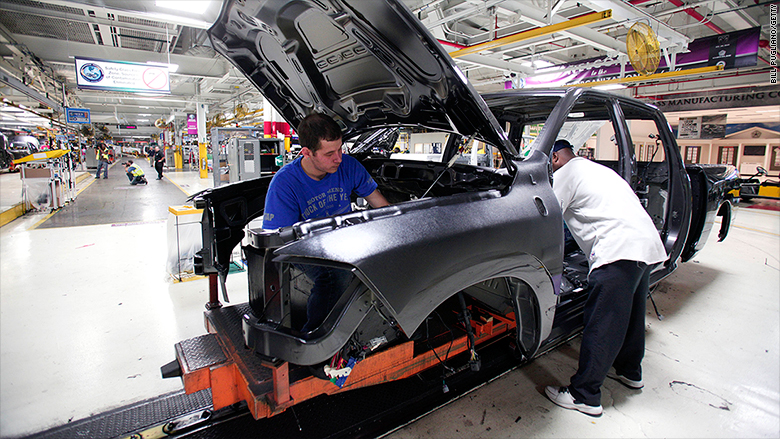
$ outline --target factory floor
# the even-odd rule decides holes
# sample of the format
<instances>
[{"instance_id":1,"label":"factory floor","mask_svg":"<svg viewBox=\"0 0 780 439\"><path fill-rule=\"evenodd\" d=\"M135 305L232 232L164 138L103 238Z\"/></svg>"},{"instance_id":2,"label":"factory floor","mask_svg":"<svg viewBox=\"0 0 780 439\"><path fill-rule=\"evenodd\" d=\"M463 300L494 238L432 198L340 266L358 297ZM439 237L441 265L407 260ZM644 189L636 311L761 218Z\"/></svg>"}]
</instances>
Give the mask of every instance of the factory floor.
<instances>
[{"instance_id":1,"label":"factory floor","mask_svg":"<svg viewBox=\"0 0 780 439\"><path fill-rule=\"evenodd\" d=\"M148 163L142 162L150 184L131 188L120 165L112 166L108 180L85 178L78 184L76 200L55 214L30 212L0 228L0 438L24 436L111 409L182 389L179 379L161 379L159 367L175 358L174 343L205 333L202 313L208 297L208 280L176 281L167 271L171 251L169 206L185 204L188 195L212 186L212 178L200 179L196 171L167 172L159 182ZM644 390L631 390L610 379L602 387L604 415L597 419L556 407L542 395L545 384L567 384L577 365L579 338L388 435L392 438L559 437L780 437L780 212L739 207L730 234L722 244L712 235L702 251L661 283L653 296L663 319L659 319L648 301ZM246 301L246 274L238 272L228 276L228 289L234 302ZM0 195L4 206L15 196L17 174L1 174ZM85 204L102 212L94 218L82 210Z\"/></svg>"}]
</instances>

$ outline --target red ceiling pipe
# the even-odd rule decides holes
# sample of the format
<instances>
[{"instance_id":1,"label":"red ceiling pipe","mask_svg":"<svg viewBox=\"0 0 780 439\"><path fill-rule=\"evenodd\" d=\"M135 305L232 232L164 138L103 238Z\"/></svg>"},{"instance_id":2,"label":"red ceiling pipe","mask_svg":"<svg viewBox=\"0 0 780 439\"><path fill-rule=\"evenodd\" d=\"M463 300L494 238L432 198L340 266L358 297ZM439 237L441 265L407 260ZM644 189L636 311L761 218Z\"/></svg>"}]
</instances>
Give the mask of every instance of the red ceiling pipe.
<instances>
[{"instance_id":1,"label":"red ceiling pipe","mask_svg":"<svg viewBox=\"0 0 780 439\"><path fill-rule=\"evenodd\" d=\"M440 39L437 39L437 40L440 44L449 46L454 47L458 49L463 49L467 47L467 46L462 45L444 40Z\"/></svg>"},{"instance_id":2,"label":"red ceiling pipe","mask_svg":"<svg viewBox=\"0 0 780 439\"><path fill-rule=\"evenodd\" d=\"M646 87L662 85L679 84L677 83L693 82L707 80L711 80L714 78L698 78L694 79L684 79L673 81L660 83L656 83L649 85L641 85L634 87L633 86L635 97L642 98L651 98L651 96L639 94L639 89ZM743 76L758 75L765 75L765 72L760 72L740 73L736 73L722 76L718 76L718 79L723 78ZM680 92L667 93L670 94L686 94L699 93L699 91L678 91Z\"/></svg>"}]
</instances>

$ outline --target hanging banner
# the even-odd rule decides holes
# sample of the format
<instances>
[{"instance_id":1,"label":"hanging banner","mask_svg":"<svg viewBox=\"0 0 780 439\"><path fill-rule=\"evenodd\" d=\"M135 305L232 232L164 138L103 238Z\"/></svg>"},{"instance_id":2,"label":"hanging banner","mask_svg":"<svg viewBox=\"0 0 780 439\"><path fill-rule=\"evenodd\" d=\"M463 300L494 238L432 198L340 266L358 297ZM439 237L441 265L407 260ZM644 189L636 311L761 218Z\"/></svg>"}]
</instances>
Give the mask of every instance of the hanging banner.
<instances>
[{"instance_id":1,"label":"hanging banner","mask_svg":"<svg viewBox=\"0 0 780 439\"><path fill-rule=\"evenodd\" d=\"M753 66L757 64L758 45L760 34L760 27L697 39L688 44L688 52L676 55L675 70L683 70L718 65L723 65L725 69ZM544 74L544 69L540 70L538 75L526 78L520 87L556 87L573 84L601 81L620 78L621 66L618 61L604 58L594 58L573 63L566 64L558 67L582 67L574 70ZM626 63L624 69L624 77L630 77L641 76L633 68L630 63ZM670 71L665 59L662 55L658 68L655 73L662 73Z\"/></svg>"},{"instance_id":2,"label":"hanging banner","mask_svg":"<svg viewBox=\"0 0 780 439\"><path fill-rule=\"evenodd\" d=\"M706 91L695 93L687 93L672 95L664 95L658 100L650 102L664 112L684 111L710 109L763 106L780 106L780 90L775 86L766 86L764 87L748 87Z\"/></svg>"},{"instance_id":3,"label":"hanging banner","mask_svg":"<svg viewBox=\"0 0 780 439\"><path fill-rule=\"evenodd\" d=\"M190 135L196 135L198 134L197 127L197 121L196 114L189 113L188 115L187 113L187 134Z\"/></svg>"},{"instance_id":4,"label":"hanging banner","mask_svg":"<svg viewBox=\"0 0 780 439\"><path fill-rule=\"evenodd\" d=\"M158 65L116 61L110 61L75 57L77 85L80 89L87 89L132 92L157 93L170 94L170 84L168 67Z\"/></svg>"}]
</instances>

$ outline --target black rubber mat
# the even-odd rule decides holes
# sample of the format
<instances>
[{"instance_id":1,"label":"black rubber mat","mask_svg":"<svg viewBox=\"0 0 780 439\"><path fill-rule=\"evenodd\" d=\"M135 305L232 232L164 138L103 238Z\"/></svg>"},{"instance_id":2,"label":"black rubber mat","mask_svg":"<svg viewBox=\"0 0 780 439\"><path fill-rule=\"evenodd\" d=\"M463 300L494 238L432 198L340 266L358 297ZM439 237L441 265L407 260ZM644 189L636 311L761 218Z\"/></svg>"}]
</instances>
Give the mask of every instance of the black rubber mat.
<instances>
[{"instance_id":1,"label":"black rubber mat","mask_svg":"<svg viewBox=\"0 0 780 439\"><path fill-rule=\"evenodd\" d=\"M121 437L149 426L155 425L197 410L211 407L211 389L207 389L188 396L182 391L172 393L106 412L25 437L32 439L60 439L89 438L93 439Z\"/></svg>"},{"instance_id":2,"label":"black rubber mat","mask_svg":"<svg viewBox=\"0 0 780 439\"><path fill-rule=\"evenodd\" d=\"M96 179L71 202L38 226L38 228L51 228L106 224L117 224L156 221L168 218L168 206L185 205L188 195L166 178L156 181L157 173L145 159L134 160L146 173L148 184L134 186L130 185L120 159L108 171L108 179ZM94 178L94 170L89 177Z\"/></svg>"}]
</instances>

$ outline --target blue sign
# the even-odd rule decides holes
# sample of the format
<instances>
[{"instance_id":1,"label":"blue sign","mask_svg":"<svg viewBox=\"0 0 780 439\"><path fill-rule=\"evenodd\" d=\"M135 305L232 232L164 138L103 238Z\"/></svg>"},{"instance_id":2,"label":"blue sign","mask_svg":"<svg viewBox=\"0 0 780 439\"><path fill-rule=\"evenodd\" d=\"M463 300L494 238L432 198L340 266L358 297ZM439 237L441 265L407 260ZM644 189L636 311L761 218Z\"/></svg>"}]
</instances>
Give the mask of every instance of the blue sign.
<instances>
[{"instance_id":1,"label":"blue sign","mask_svg":"<svg viewBox=\"0 0 780 439\"><path fill-rule=\"evenodd\" d=\"M77 123L87 124L91 123L90 118L90 110L88 109L70 108L66 108L66 123Z\"/></svg>"}]
</instances>

